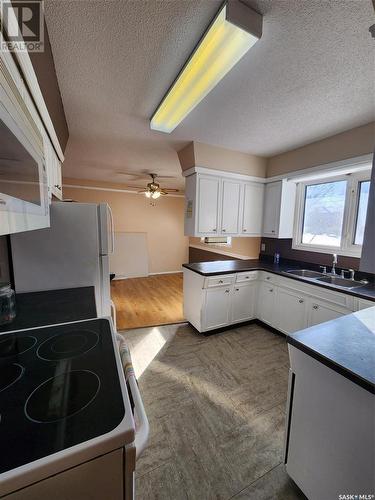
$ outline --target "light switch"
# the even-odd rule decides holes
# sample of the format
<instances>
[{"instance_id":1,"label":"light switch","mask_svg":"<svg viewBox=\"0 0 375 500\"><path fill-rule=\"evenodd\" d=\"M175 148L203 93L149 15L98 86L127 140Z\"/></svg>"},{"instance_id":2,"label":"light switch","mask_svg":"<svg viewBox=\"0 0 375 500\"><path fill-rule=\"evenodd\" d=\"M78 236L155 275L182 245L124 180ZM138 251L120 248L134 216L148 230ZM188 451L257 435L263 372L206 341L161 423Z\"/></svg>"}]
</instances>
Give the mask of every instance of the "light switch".
<instances>
[{"instance_id":1,"label":"light switch","mask_svg":"<svg viewBox=\"0 0 375 500\"><path fill-rule=\"evenodd\" d=\"M261 251L265 251L265 243L262 243L261 246Z\"/></svg>"}]
</instances>

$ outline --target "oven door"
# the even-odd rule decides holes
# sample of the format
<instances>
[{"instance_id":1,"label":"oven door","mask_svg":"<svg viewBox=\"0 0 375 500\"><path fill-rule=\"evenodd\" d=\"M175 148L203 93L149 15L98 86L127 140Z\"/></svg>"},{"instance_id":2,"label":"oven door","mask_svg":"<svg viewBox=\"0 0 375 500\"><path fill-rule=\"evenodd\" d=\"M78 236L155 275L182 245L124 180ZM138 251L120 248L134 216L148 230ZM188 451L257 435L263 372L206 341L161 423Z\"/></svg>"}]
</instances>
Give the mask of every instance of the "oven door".
<instances>
[{"instance_id":1,"label":"oven door","mask_svg":"<svg viewBox=\"0 0 375 500\"><path fill-rule=\"evenodd\" d=\"M25 231L49 227L49 210L48 187L45 162L43 150L43 140L39 129L15 85L2 60L0 60L0 212L0 235L10 234Z\"/></svg>"}]
</instances>

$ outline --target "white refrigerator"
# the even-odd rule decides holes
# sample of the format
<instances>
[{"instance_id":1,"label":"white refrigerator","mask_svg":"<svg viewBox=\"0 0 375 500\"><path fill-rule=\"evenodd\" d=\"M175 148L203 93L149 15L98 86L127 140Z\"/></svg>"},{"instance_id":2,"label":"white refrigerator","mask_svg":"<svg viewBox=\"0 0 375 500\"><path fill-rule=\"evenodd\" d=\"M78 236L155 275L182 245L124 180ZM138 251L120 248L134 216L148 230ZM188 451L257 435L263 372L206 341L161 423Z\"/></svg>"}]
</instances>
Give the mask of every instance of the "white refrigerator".
<instances>
[{"instance_id":1,"label":"white refrigerator","mask_svg":"<svg viewBox=\"0 0 375 500\"><path fill-rule=\"evenodd\" d=\"M112 213L109 206L104 203L98 204L66 202L52 202L50 209L51 226L49 228L11 235L11 246L15 287L17 293L90 286L94 286L97 311L98 316L111 316L109 255L114 253L114 229Z\"/></svg>"}]
</instances>

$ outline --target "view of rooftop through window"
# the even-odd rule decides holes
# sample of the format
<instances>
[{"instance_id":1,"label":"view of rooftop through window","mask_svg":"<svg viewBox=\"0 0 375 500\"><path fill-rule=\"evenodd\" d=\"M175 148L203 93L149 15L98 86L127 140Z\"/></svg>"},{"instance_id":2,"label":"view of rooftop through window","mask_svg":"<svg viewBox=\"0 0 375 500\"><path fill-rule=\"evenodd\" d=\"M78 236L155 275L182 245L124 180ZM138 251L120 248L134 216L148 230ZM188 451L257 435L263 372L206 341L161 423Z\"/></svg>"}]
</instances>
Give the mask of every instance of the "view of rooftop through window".
<instances>
[{"instance_id":1,"label":"view of rooftop through window","mask_svg":"<svg viewBox=\"0 0 375 500\"><path fill-rule=\"evenodd\" d=\"M345 203L347 180L336 181L305 186L305 200L302 237L302 243L311 245L340 247Z\"/></svg>"},{"instance_id":2,"label":"view of rooftop through window","mask_svg":"<svg viewBox=\"0 0 375 500\"><path fill-rule=\"evenodd\" d=\"M356 227L355 231L354 244L357 245L362 245L363 241L365 225L366 221L367 208L369 197L370 181L363 181L359 183L359 195L357 216Z\"/></svg>"}]
</instances>

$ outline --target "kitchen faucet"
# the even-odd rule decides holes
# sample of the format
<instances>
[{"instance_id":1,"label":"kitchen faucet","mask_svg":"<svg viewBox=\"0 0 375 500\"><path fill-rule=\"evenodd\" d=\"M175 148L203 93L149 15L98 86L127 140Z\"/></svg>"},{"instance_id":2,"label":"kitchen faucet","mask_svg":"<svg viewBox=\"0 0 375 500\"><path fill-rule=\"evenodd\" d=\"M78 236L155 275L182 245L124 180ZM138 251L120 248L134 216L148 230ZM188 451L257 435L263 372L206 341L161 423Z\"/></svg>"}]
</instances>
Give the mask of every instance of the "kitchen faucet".
<instances>
[{"instance_id":1,"label":"kitchen faucet","mask_svg":"<svg viewBox=\"0 0 375 500\"><path fill-rule=\"evenodd\" d=\"M338 261L337 260L337 254L333 254L333 260L331 272L332 275L336 275L336 265Z\"/></svg>"}]
</instances>

